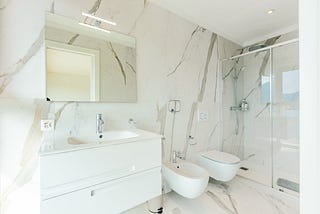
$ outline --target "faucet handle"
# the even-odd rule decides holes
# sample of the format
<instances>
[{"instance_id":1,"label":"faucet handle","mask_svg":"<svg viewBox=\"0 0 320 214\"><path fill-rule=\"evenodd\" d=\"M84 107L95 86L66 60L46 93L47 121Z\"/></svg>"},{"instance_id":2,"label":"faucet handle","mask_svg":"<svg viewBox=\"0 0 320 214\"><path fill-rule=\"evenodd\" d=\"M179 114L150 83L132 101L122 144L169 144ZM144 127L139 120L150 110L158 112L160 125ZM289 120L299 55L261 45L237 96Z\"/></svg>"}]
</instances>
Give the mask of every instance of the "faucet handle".
<instances>
[{"instance_id":1,"label":"faucet handle","mask_svg":"<svg viewBox=\"0 0 320 214\"><path fill-rule=\"evenodd\" d=\"M176 158L183 159L183 155L182 152L178 151L173 151L173 155L175 159Z\"/></svg>"},{"instance_id":2,"label":"faucet handle","mask_svg":"<svg viewBox=\"0 0 320 214\"><path fill-rule=\"evenodd\" d=\"M128 123L132 125L138 124L137 123L133 118L129 118Z\"/></svg>"}]
</instances>

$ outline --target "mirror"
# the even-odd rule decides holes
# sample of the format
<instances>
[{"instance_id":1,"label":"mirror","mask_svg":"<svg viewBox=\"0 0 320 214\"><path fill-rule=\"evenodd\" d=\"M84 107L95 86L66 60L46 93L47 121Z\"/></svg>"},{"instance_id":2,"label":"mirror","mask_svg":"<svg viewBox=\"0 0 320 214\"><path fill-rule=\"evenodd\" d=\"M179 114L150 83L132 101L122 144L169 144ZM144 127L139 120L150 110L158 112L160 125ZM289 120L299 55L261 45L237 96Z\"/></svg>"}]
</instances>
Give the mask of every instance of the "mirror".
<instances>
[{"instance_id":1,"label":"mirror","mask_svg":"<svg viewBox=\"0 0 320 214\"><path fill-rule=\"evenodd\" d=\"M136 45L135 38L115 32L106 30L107 28L94 18L87 17L81 22L50 13L46 13L45 39L46 47L46 92L47 100L54 101L75 101L114 102L136 102L137 98L136 59Z\"/></svg>"}]
</instances>

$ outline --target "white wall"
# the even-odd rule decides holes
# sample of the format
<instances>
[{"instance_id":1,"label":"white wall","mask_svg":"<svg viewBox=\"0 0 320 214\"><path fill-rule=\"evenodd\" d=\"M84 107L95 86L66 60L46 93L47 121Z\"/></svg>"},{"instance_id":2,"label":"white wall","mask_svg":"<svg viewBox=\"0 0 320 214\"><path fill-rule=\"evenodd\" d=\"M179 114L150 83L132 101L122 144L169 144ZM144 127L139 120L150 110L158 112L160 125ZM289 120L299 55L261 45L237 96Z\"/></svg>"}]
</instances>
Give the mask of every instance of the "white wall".
<instances>
[{"instance_id":1,"label":"white wall","mask_svg":"<svg viewBox=\"0 0 320 214\"><path fill-rule=\"evenodd\" d=\"M319 212L319 202L318 197L320 190L320 139L320 134L319 130L320 124L320 102L319 104L320 98L320 68L319 60L320 54L320 16L320 2L317 0L312 0L308 1L300 0L299 7L300 43L300 70L301 68L300 85L301 96L300 103L300 122L301 160L301 169L300 173L301 187L301 206L300 210L302 214L316 213Z\"/></svg>"}]
</instances>

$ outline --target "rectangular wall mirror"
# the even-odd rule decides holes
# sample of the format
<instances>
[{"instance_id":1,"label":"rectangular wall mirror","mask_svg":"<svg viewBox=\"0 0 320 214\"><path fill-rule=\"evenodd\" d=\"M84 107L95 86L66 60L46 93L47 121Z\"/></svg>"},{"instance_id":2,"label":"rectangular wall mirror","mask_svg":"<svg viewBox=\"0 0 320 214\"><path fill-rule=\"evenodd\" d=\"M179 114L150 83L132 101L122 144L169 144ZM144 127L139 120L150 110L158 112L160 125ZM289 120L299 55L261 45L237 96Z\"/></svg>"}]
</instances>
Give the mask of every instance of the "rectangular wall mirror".
<instances>
[{"instance_id":1,"label":"rectangular wall mirror","mask_svg":"<svg viewBox=\"0 0 320 214\"><path fill-rule=\"evenodd\" d=\"M46 95L48 100L53 101L81 101L86 102L90 101L97 102L136 102L137 98L136 57L136 45L135 38L115 32L106 30L100 26L98 21L85 19L85 23L89 22L93 24L85 25L81 22L57 15L46 12L45 42L46 40Z\"/></svg>"}]
</instances>

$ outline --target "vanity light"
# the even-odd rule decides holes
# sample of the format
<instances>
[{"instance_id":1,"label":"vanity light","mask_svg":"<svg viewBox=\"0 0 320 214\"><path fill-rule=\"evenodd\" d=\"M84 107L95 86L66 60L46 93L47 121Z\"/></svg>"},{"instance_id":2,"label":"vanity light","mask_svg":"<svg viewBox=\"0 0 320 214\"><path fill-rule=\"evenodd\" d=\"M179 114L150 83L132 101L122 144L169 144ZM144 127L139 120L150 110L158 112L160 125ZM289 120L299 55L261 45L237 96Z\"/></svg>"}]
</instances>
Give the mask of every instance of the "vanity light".
<instances>
[{"instance_id":1,"label":"vanity light","mask_svg":"<svg viewBox=\"0 0 320 214\"><path fill-rule=\"evenodd\" d=\"M83 26L85 26L93 29L102 31L108 33L112 33L110 31L99 27L84 23L80 22L79 24Z\"/></svg>"},{"instance_id":2,"label":"vanity light","mask_svg":"<svg viewBox=\"0 0 320 214\"><path fill-rule=\"evenodd\" d=\"M116 26L117 24L114 22L103 19L87 13L83 12L82 11L82 15L96 20L99 21L112 25Z\"/></svg>"},{"instance_id":3,"label":"vanity light","mask_svg":"<svg viewBox=\"0 0 320 214\"><path fill-rule=\"evenodd\" d=\"M275 12L275 9L271 9L267 11L267 14L271 15L272 14Z\"/></svg>"}]
</instances>

